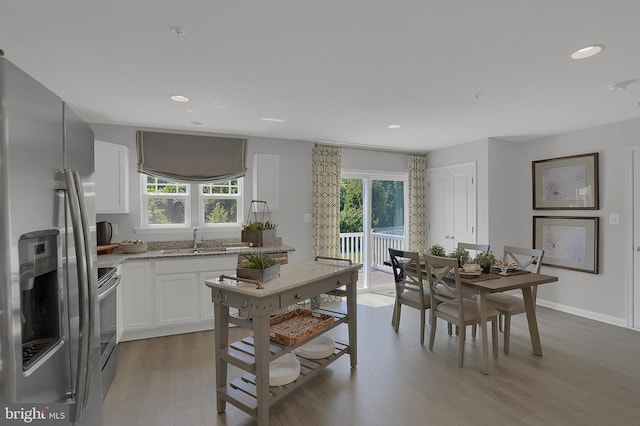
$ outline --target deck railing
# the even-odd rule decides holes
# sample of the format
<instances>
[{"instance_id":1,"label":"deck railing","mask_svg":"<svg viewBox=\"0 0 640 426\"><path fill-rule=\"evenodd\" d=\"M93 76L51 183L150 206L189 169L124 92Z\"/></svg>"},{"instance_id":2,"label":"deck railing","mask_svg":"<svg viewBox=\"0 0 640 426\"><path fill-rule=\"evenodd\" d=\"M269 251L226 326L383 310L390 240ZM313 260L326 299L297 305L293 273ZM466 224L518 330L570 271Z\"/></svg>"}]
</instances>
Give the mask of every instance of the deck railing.
<instances>
[{"instance_id":1,"label":"deck railing","mask_svg":"<svg viewBox=\"0 0 640 426\"><path fill-rule=\"evenodd\" d=\"M374 269L386 270L389 268L384 265L384 261L388 260L389 256L388 252L388 248L403 249L405 237L401 235L395 235L372 232L372 257L371 262ZM363 246L363 238L364 234L362 232L358 233L340 233L340 245L341 257L350 259L355 262L363 262L363 256L362 250Z\"/></svg>"}]
</instances>

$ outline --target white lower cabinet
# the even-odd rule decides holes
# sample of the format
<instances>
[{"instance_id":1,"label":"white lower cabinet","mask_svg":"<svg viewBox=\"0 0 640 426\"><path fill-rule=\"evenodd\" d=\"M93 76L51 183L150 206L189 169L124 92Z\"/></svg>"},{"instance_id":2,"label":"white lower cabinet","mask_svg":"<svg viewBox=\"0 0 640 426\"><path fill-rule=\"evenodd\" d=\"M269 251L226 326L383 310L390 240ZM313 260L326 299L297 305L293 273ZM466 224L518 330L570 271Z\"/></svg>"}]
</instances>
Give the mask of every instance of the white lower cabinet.
<instances>
[{"instance_id":1,"label":"white lower cabinet","mask_svg":"<svg viewBox=\"0 0 640 426\"><path fill-rule=\"evenodd\" d=\"M157 275L155 279L156 302L157 326L164 326L191 323L199 320L199 309L198 302L200 293L198 286L199 281L198 274L171 274L167 275Z\"/></svg>"},{"instance_id":2,"label":"white lower cabinet","mask_svg":"<svg viewBox=\"0 0 640 426\"><path fill-rule=\"evenodd\" d=\"M151 279L151 262L133 262L122 265L120 289L123 295L122 301L123 305L122 314L123 312L123 339L126 340L126 333L135 330L148 329L154 327L154 308L153 310L154 291Z\"/></svg>"},{"instance_id":3,"label":"white lower cabinet","mask_svg":"<svg viewBox=\"0 0 640 426\"><path fill-rule=\"evenodd\" d=\"M234 275L237 262L237 255L224 255L182 259L174 259L128 262L123 265L121 286L123 296L121 301L122 307L123 340L130 340L204 330L213 329L213 306L210 289L204 285L205 280L214 278L222 274Z\"/></svg>"}]
</instances>

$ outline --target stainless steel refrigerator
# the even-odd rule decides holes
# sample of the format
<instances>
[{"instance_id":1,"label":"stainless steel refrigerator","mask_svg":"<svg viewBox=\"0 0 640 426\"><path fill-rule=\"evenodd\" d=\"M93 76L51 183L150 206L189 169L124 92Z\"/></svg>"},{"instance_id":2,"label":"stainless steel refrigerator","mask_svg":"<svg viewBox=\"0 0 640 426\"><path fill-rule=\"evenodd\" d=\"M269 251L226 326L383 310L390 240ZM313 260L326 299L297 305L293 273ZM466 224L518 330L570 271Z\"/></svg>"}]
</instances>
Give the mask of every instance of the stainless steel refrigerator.
<instances>
[{"instance_id":1,"label":"stainless steel refrigerator","mask_svg":"<svg viewBox=\"0 0 640 426\"><path fill-rule=\"evenodd\" d=\"M100 339L97 285L95 226L93 132L60 98L4 58L0 57L0 274L0 404L4 405L0 420L30 415L31 406L41 407L43 403L66 408L66 412L55 413L56 424L102 425L102 397L99 358ZM34 408L35 415L45 414L46 409Z\"/></svg>"}]
</instances>

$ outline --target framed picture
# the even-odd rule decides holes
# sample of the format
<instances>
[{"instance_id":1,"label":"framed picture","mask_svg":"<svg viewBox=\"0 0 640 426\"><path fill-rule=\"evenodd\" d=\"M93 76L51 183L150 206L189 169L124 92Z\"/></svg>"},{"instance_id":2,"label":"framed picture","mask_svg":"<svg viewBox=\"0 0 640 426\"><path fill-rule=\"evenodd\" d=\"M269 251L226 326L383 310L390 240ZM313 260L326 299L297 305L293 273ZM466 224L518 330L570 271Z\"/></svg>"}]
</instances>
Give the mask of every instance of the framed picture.
<instances>
[{"instance_id":1,"label":"framed picture","mask_svg":"<svg viewBox=\"0 0 640 426\"><path fill-rule=\"evenodd\" d=\"M542 264L555 267L598 274L598 243L599 217L533 216L533 246L537 249L544 249Z\"/></svg>"},{"instance_id":2,"label":"framed picture","mask_svg":"<svg viewBox=\"0 0 640 426\"><path fill-rule=\"evenodd\" d=\"M532 161L533 185L533 209L544 210L595 210L599 209L598 188L598 152L588 154L562 157L536 161Z\"/></svg>"}]
</instances>

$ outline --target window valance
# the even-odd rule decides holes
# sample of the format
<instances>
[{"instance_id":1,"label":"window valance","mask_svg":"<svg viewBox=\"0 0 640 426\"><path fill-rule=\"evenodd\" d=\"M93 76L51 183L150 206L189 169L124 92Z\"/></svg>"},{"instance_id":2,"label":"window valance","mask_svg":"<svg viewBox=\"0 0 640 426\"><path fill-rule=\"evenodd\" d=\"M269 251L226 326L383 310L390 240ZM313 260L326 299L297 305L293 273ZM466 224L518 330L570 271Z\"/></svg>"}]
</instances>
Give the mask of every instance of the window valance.
<instances>
[{"instance_id":1,"label":"window valance","mask_svg":"<svg viewBox=\"0 0 640 426\"><path fill-rule=\"evenodd\" d=\"M208 182L229 180L244 176L246 172L245 162L246 152L246 139L240 138L221 137L141 131L137 131L136 136L138 163L138 172L144 173L174 181L187 182Z\"/></svg>"}]
</instances>

